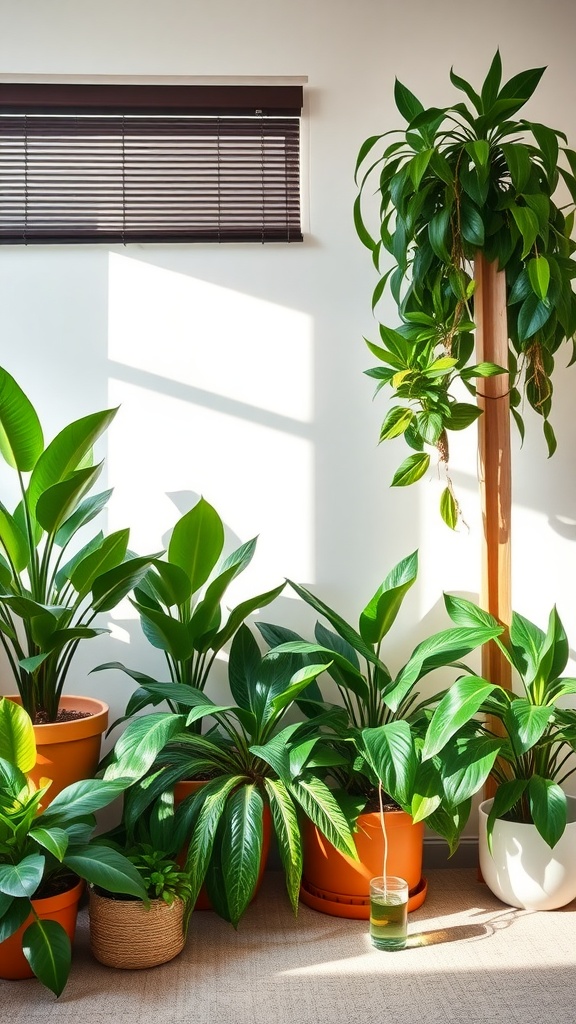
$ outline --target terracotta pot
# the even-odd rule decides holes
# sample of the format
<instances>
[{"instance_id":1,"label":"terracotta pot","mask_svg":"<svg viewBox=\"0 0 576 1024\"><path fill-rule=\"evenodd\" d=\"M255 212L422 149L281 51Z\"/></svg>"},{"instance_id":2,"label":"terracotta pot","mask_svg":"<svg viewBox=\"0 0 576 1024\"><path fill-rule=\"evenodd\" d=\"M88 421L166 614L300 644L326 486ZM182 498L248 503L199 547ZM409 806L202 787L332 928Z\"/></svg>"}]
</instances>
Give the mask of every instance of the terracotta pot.
<instances>
[{"instance_id":1,"label":"terracotta pot","mask_svg":"<svg viewBox=\"0 0 576 1024\"><path fill-rule=\"evenodd\" d=\"M36 767L28 775L38 786L41 778L52 778L52 785L43 802L43 808L63 789L75 782L93 777L100 759L101 738L108 725L108 704L95 698L80 696L63 696L60 700L60 707L67 710L75 710L88 713L90 717L64 722L49 723L33 726L37 750ZM20 697L10 696L11 700L21 703Z\"/></svg>"},{"instance_id":2,"label":"terracotta pot","mask_svg":"<svg viewBox=\"0 0 576 1024\"><path fill-rule=\"evenodd\" d=\"M71 942L74 938L78 909L78 904L85 884L81 879L73 888L55 896L32 901L34 908L41 919L56 921L63 926ZM11 980L19 980L35 977L22 950L22 939L27 927L33 922L34 918L31 913L18 930L0 944L0 977Z\"/></svg>"},{"instance_id":3,"label":"terracotta pot","mask_svg":"<svg viewBox=\"0 0 576 1024\"><path fill-rule=\"evenodd\" d=\"M263 843L259 875L253 899L256 895L261 885L268 857L272 832L272 820L269 806L265 803L263 813ZM174 790L175 805L179 804L187 797L196 792L206 785L206 781L189 780L176 783ZM193 910L213 910L213 906L203 885ZM176 859L181 866L185 862L188 848L184 848Z\"/></svg>"},{"instance_id":4,"label":"terracotta pot","mask_svg":"<svg viewBox=\"0 0 576 1024\"><path fill-rule=\"evenodd\" d=\"M370 879L383 874L384 843L379 811L359 815L358 828L354 836L359 858L358 862L336 850L313 824L306 818L303 827L304 870L301 894L302 901L315 909L337 916L368 919L370 906L369 891ZM385 812L385 824L388 840L387 874L404 878L408 883L410 895L409 910L413 910L424 902L426 891L426 882L422 875L424 823L414 824L412 818L401 810Z\"/></svg>"},{"instance_id":5,"label":"terracotta pot","mask_svg":"<svg viewBox=\"0 0 576 1024\"><path fill-rule=\"evenodd\" d=\"M184 903L178 899L168 905L162 899L151 900L149 908L139 901L111 898L100 894L91 889L89 910L90 922L90 948L95 958L107 966L123 969L142 969L157 966L176 957L184 949L185 939L183 926L184 914Z\"/></svg>"},{"instance_id":6,"label":"terracotta pot","mask_svg":"<svg viewBox=\"0 0 576 1024\"><path fill-rule=\"evenodd\" d=\"M576 900L576 860L574 854L576 846L576 797L568 796L568 821L563 835L553 848L549 847L532 824L496 819L492 839L492 853L488 850L487 835L487 819L494 800L486 800L479 806L479 858L482 877L494 895L507 905L534 911L558 909Z\"/></svg>"}]
</instances>

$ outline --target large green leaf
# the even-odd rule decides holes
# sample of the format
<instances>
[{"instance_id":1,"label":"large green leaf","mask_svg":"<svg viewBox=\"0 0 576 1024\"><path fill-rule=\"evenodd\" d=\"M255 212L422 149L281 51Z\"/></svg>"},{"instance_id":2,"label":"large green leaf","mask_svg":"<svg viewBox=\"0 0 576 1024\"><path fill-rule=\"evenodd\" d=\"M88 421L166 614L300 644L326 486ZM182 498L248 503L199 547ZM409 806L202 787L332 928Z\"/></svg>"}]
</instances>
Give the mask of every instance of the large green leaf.
<instances>
[{"instance_id":1,"label":"large green leaf","mask_svg":"<svg viewBox=\"0 0 576 1024\"><path fill-rule=\"evenodd\" d=\"M413 789L417 767L417 756L410 727L406 721L396 721L377 728L363 729L361 734L363 751L372 769L382 784L387 794L401 806L405 808L411 804Z\"/></svg>"},{"instance_id":2,"label":"large green leaf","mask_svg":"<svg viewBox=\"0 0 576 1024\"><path fill-rule=\"evenodd\" d=\"M43 828L32 828L29 832L29 838L45 849L61 863L68 847L69 839L68 833L64 829L58 828L47 829Z\"/></svg>"},{"instance_id":3,"label":"large green leaf","mask_svg":"<svg viewBox=\"0 0 576 1024\"><path fill-rule=\"evenodd\" d=\"M424 108L422 104L413 93L396 78L394 88L394 96L397 108L403 117L409 122L423 112Z\"/></svg>"},{"instance_id":4,"label":"large green leaf","mask_svg":"<svg viewBox=\"0 0 576 1024\"><path fill-rule=\"evenodd\" d=\"M264 785L268 796L278 848L285 874L287 890L293 910L297 912L303 862L301 837L294 803L287 789L279 779L264 778Z\"/></svg>"},{"instance_id":5,"label":"large green leaf","mask_svg":"<svg viewBox=\"0 0 576 1024\"><path fill-rule=\"evenodd\" d=\"M155 647L167 652L177 661L184 662L192 656L194 649L194 642L187 624L168 614L163 611L159 611L134 602L140 616L142 629L149 643Z\"/></svg>"},{"instance_id":6,"label":"large green leaf","mask_svg":"<svg viewBox=\"0 0 576 1024\"><path fill-rule=\"evenodd\" d=\"M160 712L150 714L137 718L130 723L117 742L115 748L115 760L106 770L104 778L110 780L125 778L136 779L141 778L153 764L158 754L174 736L183 731L186 721L186 716Z\"/></svg>"},{"instance_id":7,"label":"large green leaf","mask_svg":"<svg viewBox=\"0 0 576 1024\"><path fill-rule=\"evenodd\" d=\"M95 482L102 470L103 462L95 466L78 470L62 482L55 484L40 494L36 506L36 517L41 527L50 534L55 534L63 524L75 510L79 503Z\"/></svg>"},{"instance_id":8,"label":"large green leaf","mask_svg":"<svg viewBox=\"0 0 576 1024\"><path fill-rule=\"evenodd\" d=\"M37 853L30 854L14 864L8 863L0 864L0 892L15 897L30 897L34 895L43 878L45 863L45 858Z\"/></svg>"},{"instance_id":9,"label":"large green leaf","mask_svg":"<svg viewBox=\"0 0 576 1024\"><path fill-rule=\"evenodd\" d=\"M197 504L178 521L174 527L168 549L168 559L185 571L190 581L193 594L207 581L218 560L224 543L224 530L222 522L217 512L202 496Z\"/></svg>"},{"instance_id":10,"label":"large green leaf","mask_svg":"<svg viewBox=\"0 0 576 1024\"><path fill-rule=\"evenodd\" d=\"M17 574L27 567L30 560L30 551L26 536L19 527L18 522L0 502L0 547L4 552L11 566Z\"/></svg>"},{"instance_id":11,"label":"large green leaf","mask_svg":"<svg viewBox=\"0 0 576 1024\"><path fill-rule=\"evenodd\" d=\"M142 579L158 555L154 554L149 556L142 556L131 558L95 578L92 588L94 611L108 611L115 607Z\"/></svg>"},{"instance_id":12,"label":"large green leaf","mask_svg":"<svg viewBox=\"0 0 576 1024\"><path fill-rule=\"evenodd\" d=\"M0 696L0 757L12 763L24 773L31 771L36 762L36 750L34 730L30 717L22 707L13 701Z\"/></svg>"},{"instance_id":13,"label":"large green leaf","mask_svg":"<svg viewBox=\"0 0 576 1024\"><path fill-rule=\"evenodd\" d=\"M43 433L36 411L27 397L12 376L4 369L0 367L0 452L8 464L21 472L30 472L44 449Z\"/></svg>"},{"instance_id":14,"label":"large green leaf","mask_svg":"<svg viewBox=\"0 0 576 1024\"><path fill-rule=\"evenodd\" d=\"M71 945L67 933L61 924L52 920L36 920L25 930L22 946L24 954L38 980L57 996L61 994L66 984L69 974L71 963Z\"/></svg>"},{"instance_id":15,"label":"large green leaf","mask_svg":"<svg viewBox=\"0 0 576 1024\"><path fill-rule=\"evenodd\" d=\"M232 609L224 626L210 641L210 648L214 651L219 651L232 637L238 628L252 612L267 606L275 600L283 591L286 586L285 582L274 588L244 601Z\"/></svg>"},{"instance_id":16,"label":"large green leaf","mask_svg":"<svg viewBox=\"0 0 576 1024\"><path fill-rule=\"evenodd\" d=\"M196 821L189 845L186 859L185 870L190 874L191 896L191 904L195 903L206 874L212 851L217 830L229 796L238 786L245 782L242 776L223 776L208 783L198 795L197 803L201 803L201 809Z\"/></svg>"},{"instance_id":17,"label":"large green leaf","mask_svg":"<svg viewBox=\"0 0 576 1024\"><path fill-rule=\"evenodd\" d=\"M497 687L478 676L461 677L450 686L435 710L426 733L421 759L427 760L438 754L461 727L471 721L478 712L485 700Z\"/></svg>"},{"instance_id":18,"label":"large green leaf","mask_svg":"<svg viewBox=\"0 0 576 1024\"><path fill-rule=\"evenodd\" d=\"M21 899L5 896L0 893L0 944L18 930L30 914L31 910L30 902L28 898L21 898Z\"/></svg>"},{"instance_id":19,"label":"large green leaf","mask_svg":"<svg viewBox=\"0 0 576 1024\"><path fill-rule=\"evenodd\" d=\"M306 814L333 846L341 852L347 854L357 861L358 856L350 826L334 796L326 784L322 780L312 777L293 781L287 786L290 793L303 809Z\"/></svg>"},{"instance_id":20,"label":"large green leaf","mask_svg":"<svg viewBox=\"0 0 576 1024\"><path fill-rule=\"evenodd\" d=\"M510 630L510 639L514 665L528 685L536 677L540 661L540 653L544 645L546 637L543 631L533 623L515 611L512 615Z\"/></svg>"},{"instance_id":21,"label":"large green leaf","mask_svg":"<svg viewBox=\"0 0 576 1024\"><path fill-rule=\"evenodd\" d=\"M396 618L406 594L416 580L418 571L418 553L416 551L400 561L390 572L369 603L361 613L359 627L362 638L369 644L379 644L383 638L388 632Z\"/></svg>"},{"instance_id":22,"label":"large green leaf","mask_svg":"<svg viewBox=\"0 0 576 1024\"><path fill-rule=\"evenodd\" d=\"M74 820L101 809L109 804L126 789L126 783L119 780L88 779L77 782L70 785L57 794L46 809L37 820L39 827L49 828L56 827L66 827Z\"/></svg>"},{"instance_id":23,"label":"large green leaf","mask_svg":"<svg viewBox=\"0 0 576 1024\"><path fill-rule=\"evenodd\" d=\"M255 783L238 788L228 799L224 815L221 854L228 909L232 924L236 927L240 918L249 904L257 884L261 862L263 839L263 799Z\"/></svg>"},{"instance_id":24,"label":"large green leaf","mask_svg":"<svg viewBox=\"0 0 576 1024\"><path fill-rule=\"evenodd\" d=\"M94 519L105 507L112 493L112 488L98 494L89 496L82 502L71 516L64 522L55 535L55 543L62 548L66 547L71 538L85 525Z\"/></svg>"},{"instance_id":25,"label":"large green leaf","mask_svg":"<svg viewBox=\"0 0 576 1024\"><path fill-rule=\"evenodd\" d=\"M129 538L129 529L124 529L112 533L104 539L98 548L91 552L76 565L70 576L70 581L77 592L83 596L89 592L95 579L99 576L123 562L126 556Z\"/></svg>"},{"instance_id":26,"label":"large green leaf","mask_svg":"<svg viewBox=\"0 0 576 1024\"><path fill-rule=\"evenodd\" d=\"M538 831L547 844L553 848L564 833L567 820L567 803L566 796L562 789L552 780L535 775L530 780L528 788L532 818Z\"/></svg>"},{"instance_id":27,"label":"large green leaf","mask_svg":"<svg viewBox=\"0 0 576 1024\"><path fill-rule=\"evenodd\" d=\"M413 454L407 457L398 468L395 473L391 482L391 486L406 486L416 482L427 472L430 462L430 454L421 452Z\"/></svg>"},{"instance_id":28,"label":"large green leaf","mask_svg":"<svg viewBox=\"0 0 576 1024\"><path fill-rule=\"evenodd\" d=\"M147 894L140 874L133 864L122 854L107 846L90 843L83 846L75 844L65 856L64 863L80 877L113 893L123 893L146 900Z\"/></svg>"},{"instance_id":29,"label":"large green leaf","mask_svg":"<svg viewBox=\"0 0 576 1024\"><path fill-rule=\"evenodd\" d=\"M252 704L250 695L255 692L262 658L258 645L250 629L245 625L241 625L235 635L231 645L228 666L228 676L230 688L233 698L240 707L247 710L251 710Z\"/></svg>"},{"instance_id":30,"label":"large green leaf","mask_svg":"<svg viewBox=\"0 0 576 1024\"><path fill-rule=\"evenodd\" d=\"M457 806L478 793L489 776L501 747L502 740L483 736L463 736L455 739L442 753L441 768L444 790L446 799L452 807Z\"/></svg>"},{"instance_id":31,"label":"large green leaf","mask_svg":"<svg viewBox=\"0 0 576 1024\"><path fill-rule=\"evenodd\" d=\"M543 735L552 717L552 708L545 706L538 706L531 703L527 698L518 697L513 699L505 714L504 721L507 732L510 738L516 755L523 754L535 747Z\"/></svg>"},{"instance_id":32,"label":"large green leaf","mask_svg":"<svg viewBox=\"0 0 576 1024\"><path fill-rule=\"evenodd\" d=\"M28 491L28 503L33 515L41 495L58 484L70 478L79 467L85 468L86 457L90 454L94 443L108 427L117 413L117 408L94 413L79 419L68 425L50 442L36 463L30 481Z\"/></svg>"}]
</instances>

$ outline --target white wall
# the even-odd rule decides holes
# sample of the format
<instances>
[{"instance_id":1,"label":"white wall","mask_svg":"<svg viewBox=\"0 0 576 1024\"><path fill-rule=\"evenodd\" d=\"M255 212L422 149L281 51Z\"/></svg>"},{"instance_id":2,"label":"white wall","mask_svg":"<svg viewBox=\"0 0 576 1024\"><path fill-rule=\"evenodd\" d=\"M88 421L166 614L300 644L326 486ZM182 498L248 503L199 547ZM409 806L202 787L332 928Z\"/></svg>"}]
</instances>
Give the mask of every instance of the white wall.
<instances>
[{"instance_id":1,"label":"white wall","mask_svg":"<svg viewBox=\"0 0 576 1024\"><path fill-rule=\"evenodd\" d=\"M433 474L416 488L391 492L387 485L401 456L400 444L375 445L385 403L371 401L372 383L361 373L371 362L361 335L375 336L369 301L375 281L368 254L356 239L352 219L354 158L364 137L400 123L391 98L395 75L431 105L452 102L449 67L479 84L498 45L507 77L531 66L549 65L528 114L564 130L576 145L573 45L576 11L570 0L486 0L481 8L463 0L314 0L163 0L83 0L0 0L0 72L13 74L306 75L307 210L310 230L303 245L5 247L0 253L0 360L36 402L50 436L68 420L111 403L122 406L105 446L109 484L114 486L109 526L132 526L132 545L142 553L160 549L167 531L195 494L204 493L241 540L259 533L259 554L237 593L246 596L287 576L309 585L347 616L355 617L394 562L417 547L421 554L420 583L410 597L386 658L395 667L425 632L445 625L440 598L443 589L478 595L480 543L474 436L455 442L452 469L469 527L452 536L435 512L441 486ZM572 462L574 443L573 392L576 371L558 372L554 418L560 450L548 463L538 425L530 418L525 450L514 454L514 602L517 609L543 624L554 600L570 633L575 618L576 500ZM79 656L69 689L101 693L119 715L131 688L123 676L86 676L92 665L114 658L148 671L161 671L162 660L144 644L127 605L112 618L116 637L96 640ZM264 617L308 629L313 619L291 597L284 597Z\"/></svg>"}]
</instances>

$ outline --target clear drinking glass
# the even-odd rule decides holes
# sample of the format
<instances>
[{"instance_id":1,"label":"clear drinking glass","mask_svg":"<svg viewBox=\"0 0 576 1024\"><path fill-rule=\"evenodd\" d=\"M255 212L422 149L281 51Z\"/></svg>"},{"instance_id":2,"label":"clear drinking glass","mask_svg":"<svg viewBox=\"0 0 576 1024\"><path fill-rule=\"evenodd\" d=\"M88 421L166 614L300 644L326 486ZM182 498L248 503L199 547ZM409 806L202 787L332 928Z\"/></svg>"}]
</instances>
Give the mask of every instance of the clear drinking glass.
<instances>
[{"instance_id":1,"label":"clear drinking glass","mask_svg":"<svg viewBox=\"0 0 576 1024\"><path fill-rule=\"evenodd\" d=\"M380 876L373 878L370 882L370 935L372 944L378 949L387 950L398 950L405 948L407 936L407 925L408 903L409 894L407 881L399 877L393 876Z\"/></svg>"}]
</instances>

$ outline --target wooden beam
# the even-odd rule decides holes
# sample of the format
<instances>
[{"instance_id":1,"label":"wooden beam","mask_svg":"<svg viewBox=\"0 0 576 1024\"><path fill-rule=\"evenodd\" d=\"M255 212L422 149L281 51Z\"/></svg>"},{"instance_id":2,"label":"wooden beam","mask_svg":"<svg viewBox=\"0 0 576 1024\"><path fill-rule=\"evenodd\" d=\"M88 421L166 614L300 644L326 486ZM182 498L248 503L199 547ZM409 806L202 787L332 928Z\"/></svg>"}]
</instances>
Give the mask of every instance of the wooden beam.
<instances>
[{"instance_id":1,"label":"wooden beam","mask_svg":"<svg viewBox=\"0 0 576 1024\"><path fill-rule=\"evenodd\" d=\"M511 619L511 469L509 381L508 374L477 379L477 401L484 414L479 417L478 468L483 526L481 606L508 627ZM503 366L508 366L508 348L505 274L478 252L475 262L475 311L477 362L490 362ZM482 673L485 678L506 688L511 689L511 666L493 641L482 649ZM494 731L500 731L497 720L488 719L487 725Z\"/></svg>"}]
</instances>

